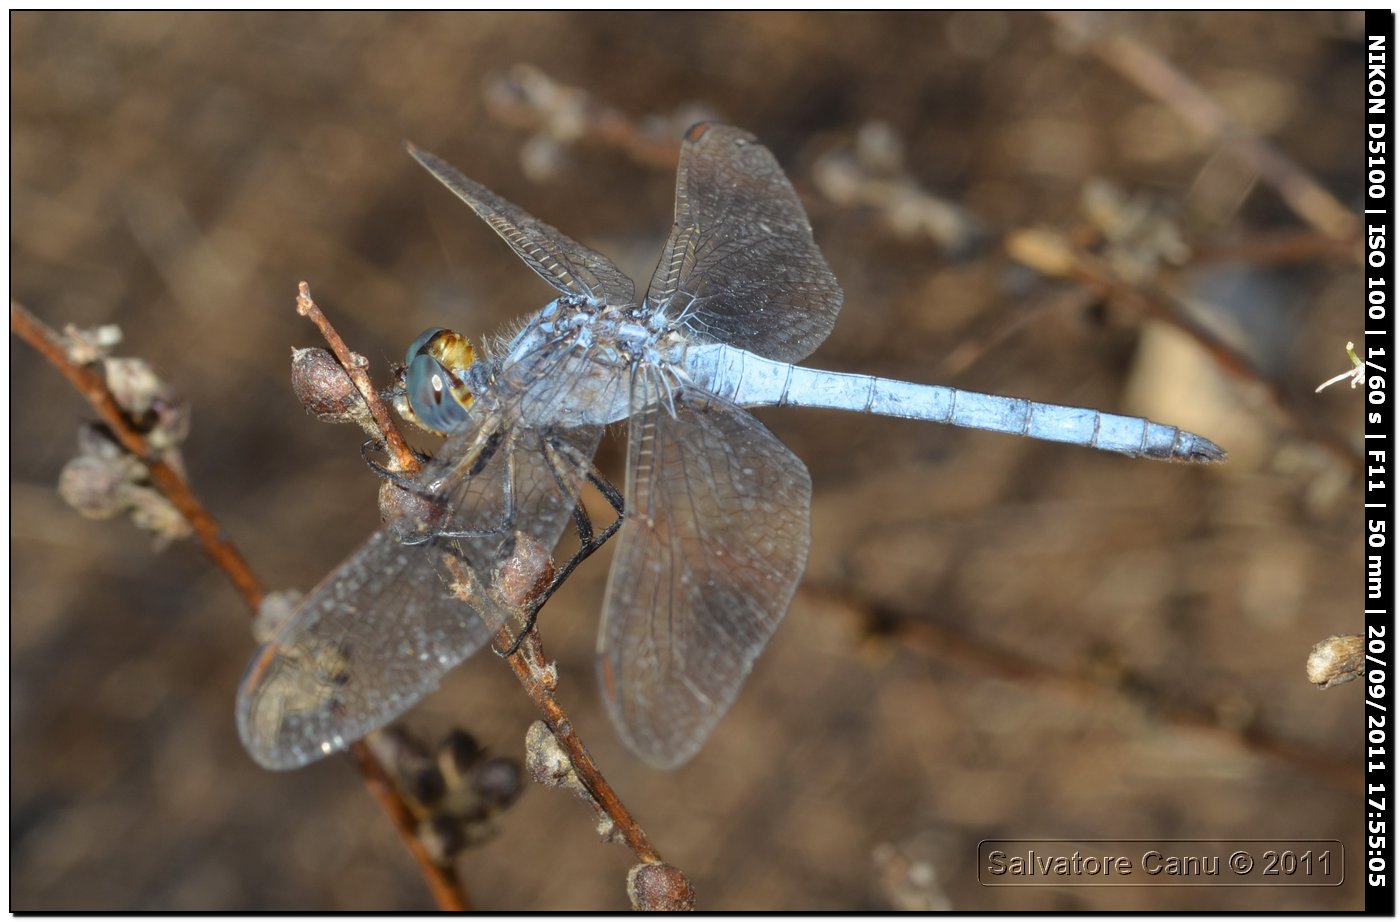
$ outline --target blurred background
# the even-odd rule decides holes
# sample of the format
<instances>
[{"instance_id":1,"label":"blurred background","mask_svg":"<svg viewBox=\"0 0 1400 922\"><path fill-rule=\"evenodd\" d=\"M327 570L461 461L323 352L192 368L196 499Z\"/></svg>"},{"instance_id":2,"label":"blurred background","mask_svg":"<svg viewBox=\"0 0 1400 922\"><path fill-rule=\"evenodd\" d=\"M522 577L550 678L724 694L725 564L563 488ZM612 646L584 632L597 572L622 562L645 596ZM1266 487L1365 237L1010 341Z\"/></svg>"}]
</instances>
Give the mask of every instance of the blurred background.
<instances>
[{"instance_id":1,"label":"blurred background","mask_svg":"<svg viewBox=\"0 0 1400 922\"><path fill-rule=\"evenodd\" d=\"M194 408L184 459L192 484L269 587L308 589L377 525L375 480L359 459L360 432L316 424L289 392L289 347L320 342L292 305L301 279L379 378L425 326L488 334L553 297L494 235L402 152L405 137L612 259L645 285L670 225L676 143L690 122L712 116L753 130L787 168L846 296L842 319L809 364L1150 416L1207 435L1231 451L1228 464L1198 469L964 430L811 411L759 414L812 470L813 550L803 587L733 710L695 760L674 773L654 772L622 750L600 707L591 658L609 552L584 566L543 613L543 641L561 670L560 698L607 775L667 859L689 874L704 909L1360 909L1360 686L1313 689L1302 666L1315 641L1361 628L1360 392L1313 387L1349 367L1343 344L1361 336L1362 47L1360 14L1132 14L1062 22L1038 15L476 14L465 15L11 14L11 295L54 326L120 324L119 354L148 359ZM86 521L54 489L89 409L57 374L11 337L11 909L426 909L433 905L416 868L345 757L285 775L258 770L240 748L232 717L235 685L254 648L243 602L191 541L156 552L129 520ZM1016 837L1336 839L1346 844L1346 881L1340 888L983 888L976 879L977 842ZM588 807L564 793L532 786L457 865L476 905L496 909L623 909L629 852L597 840ZM458 670L406 722L430 739L465 726L494 754L520 757L533 709L504 665L485 655ZM1213 110L1282 151L1298 173L1271 176L1199 124ZM606 438L598 463L620 484L624 439ZM1338 202L1307 207L1309 181Z\"/></svg>"}]
</instances>

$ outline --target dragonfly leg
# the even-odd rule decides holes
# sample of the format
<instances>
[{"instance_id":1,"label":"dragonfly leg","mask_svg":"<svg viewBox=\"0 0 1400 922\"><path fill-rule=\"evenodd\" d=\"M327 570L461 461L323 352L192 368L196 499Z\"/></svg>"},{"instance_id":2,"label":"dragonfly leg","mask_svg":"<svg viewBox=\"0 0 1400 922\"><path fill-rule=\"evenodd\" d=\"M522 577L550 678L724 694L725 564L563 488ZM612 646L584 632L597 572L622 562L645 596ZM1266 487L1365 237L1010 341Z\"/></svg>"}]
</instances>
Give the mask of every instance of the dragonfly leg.
<instances>
[{"instance_id":1,"label":"dragonfly leg","mask_svg":"<svg viewBox=\"0 0 1400 922\"><path fill-rule=\"evenodd\" d=\"M515 475L513 454L506 454L506 471L502 486L503 500L503 511L501 520L498 524L490 528L478 530L444 530L433 533L433 537L448 539L471 538L485 538L509 532L511 524L514 520L514 483Z\"/></svg>"},{"instance_id":2,"label":"dragonfly leg","mask_svg":"<svg viewBox=\"0 0 1400 922\"><path fill-rule=\"evenodd\" d=\"M530 604L526 612L525 623L506 650L496 650L499 656L507 657L515 653L534 627L540 610L580 564L605 544L620 528L624 519L624 501L621 493L591 464L586 479L609 503L617 515L607 528L595 535L591 520L581 502L577 502L573 511L573 520L581 545L567 563L556 571L548 586ZM551 469L559 480L557 470L551 463Z\"/></svg>"},{"instance_id":3,"label":"dragonfly leg","mask_svg":"<svg viewBox=\"0 0 1400 922\"><path fill-rule=\"evenodd\" d=\"M378 439L368 439L361 447L362 459L376 476L393 484L409 492L421 494L425 488L410 476L388 468L371 457L371 453L385 450L385 441ZM413 455L421 463L425 463L429 460L428 456L415 450Z\"/></svg>"},{"instance_id":4,"label":"dragonfly leg","mask_svg":"<svg viewBox=\"0 0 1400 922\"><path fill-rule=\"evenodd\" d=\"M500 522L488 528L431 531L408 538L400 537L400 543L410 546L419 545L435 539L468 539L493 537L507 532L514 516L513 493L514 470L512 457L507 455L507 470L503 485L503 514ZM370 452L384 450L383 440L370 439L361 446L362 458L376 475L411 494L432 498L433 485L400 472L389 469L372 458ZM500 443L498 439L491 439L483 452L483 457L474 466L472 474L479 473L494 455ZM421 464L426 464L431 458L415 450L415 456Z\"/></svg>"}]
</instances>

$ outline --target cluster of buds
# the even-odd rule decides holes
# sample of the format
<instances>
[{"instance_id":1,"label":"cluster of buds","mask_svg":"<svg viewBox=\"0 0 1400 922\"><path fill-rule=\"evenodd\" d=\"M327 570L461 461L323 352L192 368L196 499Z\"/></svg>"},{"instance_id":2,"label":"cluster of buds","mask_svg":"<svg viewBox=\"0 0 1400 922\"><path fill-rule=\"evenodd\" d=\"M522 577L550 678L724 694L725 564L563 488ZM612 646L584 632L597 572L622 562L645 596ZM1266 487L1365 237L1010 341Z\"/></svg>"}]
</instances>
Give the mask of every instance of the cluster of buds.
<instances>
[{"instance_id":1,"label":"cluster of buds","mask_svg":"<svg viewBox=\"0 0 1400 922\"><path fill-rule=\"evenodd\" d=\"M517 762L507 757L490 757L469 733L455 728L433 749L397 725L372 734L366 740L380 762L389 771L404 799L419 821L418 834L436 863L445 866L462 850L485 843L496 834L491 818L513 804L521 794L521 770Z\"/></svg>"},{"instance_id":2,"label":"cluster of buds","mask_svg":"<svg viewBox=\"0 0 1400 922\"><path fill-rule=\"evenodd\" d=\"M131 455L104 424L87 423L78 430L78 454L65 465L59 477L58 490L63 500L87 518L102 519L128 513L137 526L154 534L157 548L191 535L190 525L173 504L152 484L146 462ZM179 448L190 432L190 406L141 359L112 357L108 353L121 339L119 328L108 326L84 331L70 326L63 332L69 357L74 363L99 368L114 401L162 460L183 476L183 464Z\"/></svg>"}]
</instances>

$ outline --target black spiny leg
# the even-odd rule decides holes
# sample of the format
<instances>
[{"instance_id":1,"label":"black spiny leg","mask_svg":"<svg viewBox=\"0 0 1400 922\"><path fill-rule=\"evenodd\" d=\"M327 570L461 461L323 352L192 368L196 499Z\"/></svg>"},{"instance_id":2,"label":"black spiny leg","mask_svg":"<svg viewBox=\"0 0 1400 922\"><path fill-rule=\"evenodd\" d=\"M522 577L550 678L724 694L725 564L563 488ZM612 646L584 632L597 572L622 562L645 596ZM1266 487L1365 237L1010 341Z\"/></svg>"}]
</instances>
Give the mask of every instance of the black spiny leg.
<instances>
[{"instance_id":1,"label":"black spiny leg","mask_svg":"<svg viewBox=\"0 0 1400 922\"><path fill-rule=\"evenodd\" d=\"M595 467L590 466L586 480L604 496L617 514L616 519L602 532L595 536L591 521L581 501L577 502L573 511L573 519L580 542L580 547L563 567L558 569L547 587L530 604L526 614L525 624L505 651L496 650L501 657L507 657L515 653L535 625L539 611L549 599L580 564L606 543L620 528L625 516L623 496ZM560 476L552 463L550 468L558 482Z\"/></svg>"},{"instance_id":2,"label":"black spiny leg","mask_svg":"<svg viewBox=\"0 0 1400 922\"><path fill-rule=\"evenodd\" d=\"M408 492L419 494L424 493L424 487L415 479L398 471L392 470L371 457L371 452L385 451L385 442L381 439L370 439L361 445L362 459L375 475L381 479L392 483ZM428 456L414 449L414 457L421 464L425 464L430 460Z\"/></svg>"}]
</instances>

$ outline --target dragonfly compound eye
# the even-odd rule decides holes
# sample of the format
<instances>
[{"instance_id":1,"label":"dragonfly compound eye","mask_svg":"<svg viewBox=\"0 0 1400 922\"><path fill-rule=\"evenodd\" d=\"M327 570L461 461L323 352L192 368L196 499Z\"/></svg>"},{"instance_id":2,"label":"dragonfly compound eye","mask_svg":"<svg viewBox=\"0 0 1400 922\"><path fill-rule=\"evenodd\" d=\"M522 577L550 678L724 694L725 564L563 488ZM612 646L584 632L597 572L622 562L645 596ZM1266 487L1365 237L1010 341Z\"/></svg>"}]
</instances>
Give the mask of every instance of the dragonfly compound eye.
<instances>
[{"instance_id":1,"label":"dragonfly compound eye","mask_svg":"<svg viewBox=\"0 0 1400 922\"><path fill-rule=\"evenodd\" d=\"M429 343L440 334L451 332L441 328L428 328L412 342L408 348L404 362L405 366L411 365L420 353L427 351Z\"/></svg>"},{"instance_id":2,"label":"dragonfly compound eye","mask_svg":"<svg viewBox=\"0 0 1400 922\"><path fill-rule=\"evenodd\" d=\"M464 373L473 363L474 353L466 338L454 332L435 328L426 332L416 339L408 354L405 388L410 407L420 424L444 435L459 431L471 422L470 408L474 397L464 382Z\"/></svg>"}]
</instances>

